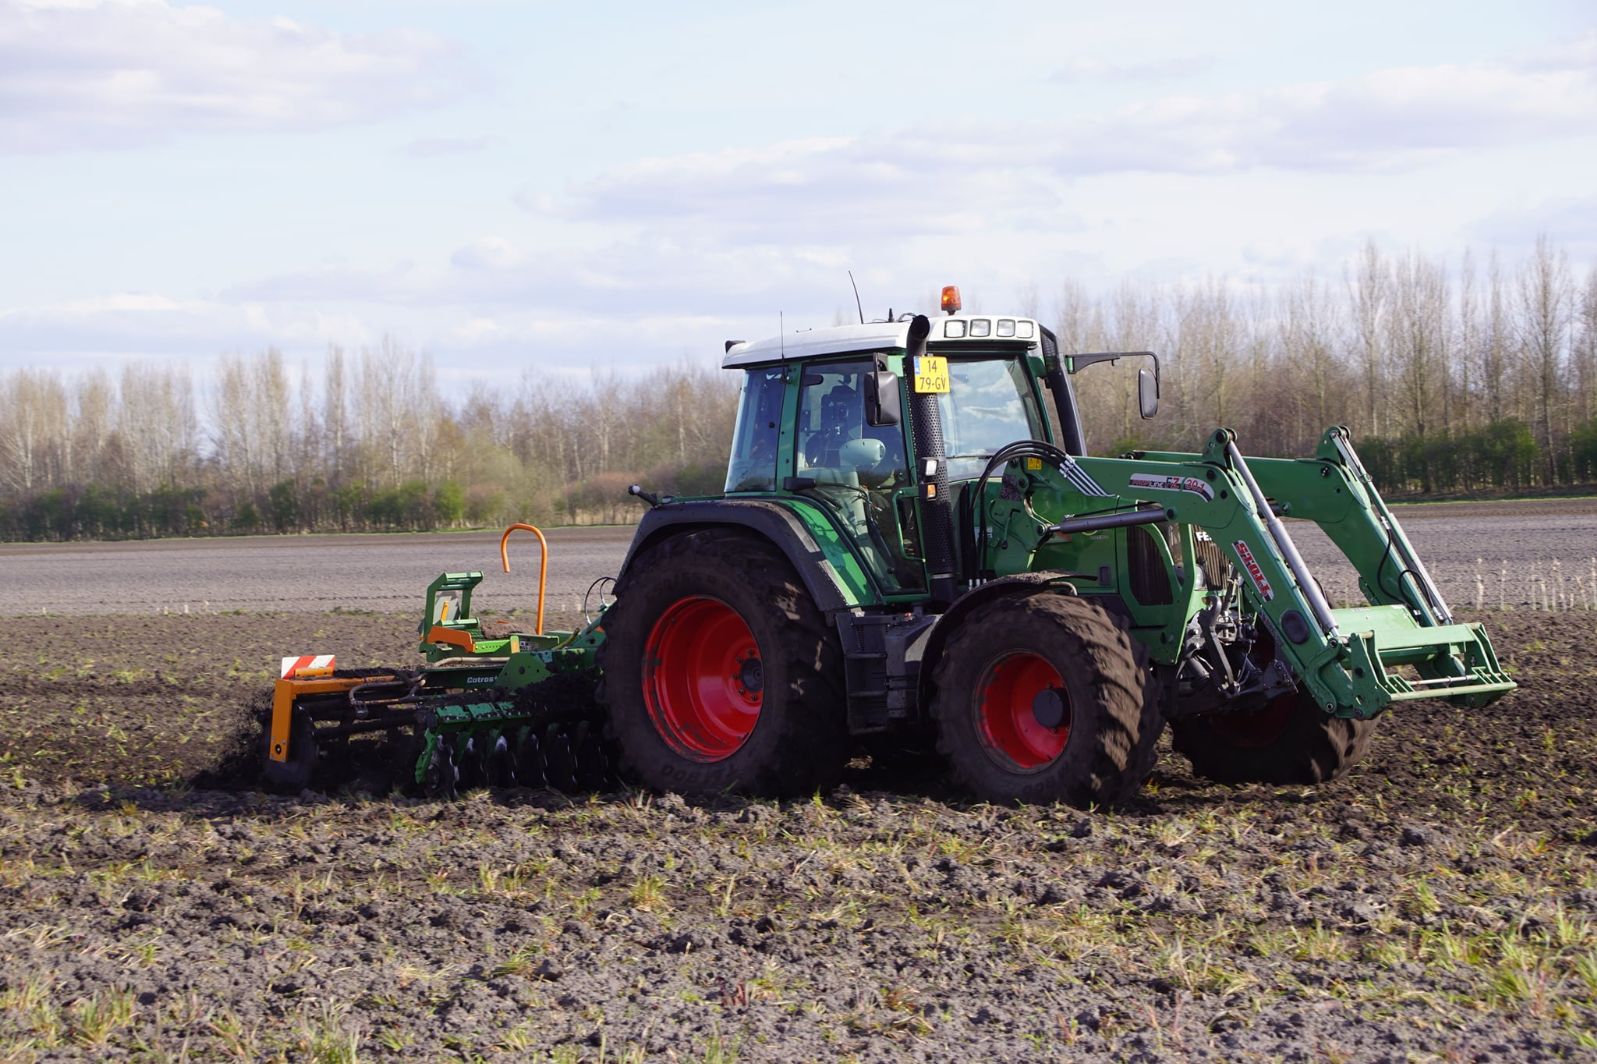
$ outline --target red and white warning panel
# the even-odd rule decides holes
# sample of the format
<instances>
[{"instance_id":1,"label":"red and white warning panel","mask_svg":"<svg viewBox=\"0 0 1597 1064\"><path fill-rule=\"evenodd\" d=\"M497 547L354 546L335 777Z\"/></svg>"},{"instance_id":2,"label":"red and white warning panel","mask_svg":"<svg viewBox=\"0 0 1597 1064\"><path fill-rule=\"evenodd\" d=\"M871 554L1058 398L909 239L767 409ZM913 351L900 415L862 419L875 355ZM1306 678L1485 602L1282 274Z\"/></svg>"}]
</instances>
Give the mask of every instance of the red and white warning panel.
<instances>
[{"instance_id":1,"label":"red and white warning panel","mask_svg":"<svg viewBox=\"0 0 1597 1064\"><path fill-rule=\"evenodd\" d=\"M335 655L305 655L294 657L282 657L281 662L281 678L285 679L301 677L330 676L335 670Z\"/></svg>"}]
</instances>

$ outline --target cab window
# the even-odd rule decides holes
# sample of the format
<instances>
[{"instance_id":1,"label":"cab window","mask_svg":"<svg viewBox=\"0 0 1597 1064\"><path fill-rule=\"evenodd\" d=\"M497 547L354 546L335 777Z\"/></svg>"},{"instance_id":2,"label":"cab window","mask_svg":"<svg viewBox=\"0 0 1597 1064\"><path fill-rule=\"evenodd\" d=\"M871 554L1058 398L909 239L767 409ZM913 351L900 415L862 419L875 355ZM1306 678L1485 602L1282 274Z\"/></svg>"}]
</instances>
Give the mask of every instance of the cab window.
<instances>
[{"instance_id":1,"label":"cab window","mask_svg":"<svg viewBox=\"0 0 1597 1064\"><path fill-rule=\"evenodd\" d=\"M901 430L896 426L872 427L866 423L864 408L864 377L873 368L869 360L810 366L805 369L798 413L798 474L823 483L843 484L858 488L877 489L907 483L907 467Z\"/></svg>"},{"instance_id":2,"label":"cab window","mask_svg":"<svg viewBox=\"0 0 1597 1064\"><path fill-rule=\"evenodd\" d=\"M900 518L913 511L913 488L910 484L901 426L870 426L865 418L864 383L873 366L871 359L809 365L804 368L798 409L797 440L797 476L802 492L828 509L837 519L874 575L890 592L922 587L924 578L915 531Z\"/></svg>"},{"instance_id":3,"label":"cab window","mask_svg":"<svg viewBox=\"0 0 1597 1064\"><path fill-rule=\"evenodd\" d=\"M980 360L949 359L950 391L938 397L950 479L967 479L979 476L991 455L1007 443L1029 439L1047 440L1043 419L1023 363L1017 359L997 358Z\"/></svg>"},{"instance_id":4,"label":"cab window","mask_svg":"<svg viewBox=\"0 0 1597 1064\"><path fill-rule=\"evenodd\" d=\"M725 488L727 493L775 491L777 479L777 456L785 376L784 367L759 367L747 371L742 387Z\"/></svg>"}]
</instances>

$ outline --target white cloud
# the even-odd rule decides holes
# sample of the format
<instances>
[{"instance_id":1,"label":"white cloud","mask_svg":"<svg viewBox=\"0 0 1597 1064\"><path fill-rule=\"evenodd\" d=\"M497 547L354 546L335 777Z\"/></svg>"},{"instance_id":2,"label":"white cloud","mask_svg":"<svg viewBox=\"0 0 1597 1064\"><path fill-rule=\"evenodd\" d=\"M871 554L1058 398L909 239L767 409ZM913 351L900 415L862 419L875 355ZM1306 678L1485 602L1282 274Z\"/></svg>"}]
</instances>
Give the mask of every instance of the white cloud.
<instances>
[{"instance_id":1,"label":"white cloud","mask_svg":"<svg viewBox=\"0 0 1597 1064\"><path fill-rule=\"evenodd\" d=\"M1267 96L1258 104L1232 99L1225 109L1232 142L1239 146L1239 162L1287 168L1328 169L1388 168L1426 159L1433 154L1572 136L1589 137L1597 124L1597 82L1591 70L1574 67L1528 72L1503 64L1390 69L1345 83L1287 89ZM1240 131L1247 123L1257 123L1258 135L1250 139Z\"/></svg>"},{"instance_id":2,"label":"white cloud","mask_svg":"<svg viewBox=\"0 0 1597 1064\"><path fill-rule=\"evenodd\" d=\"M1063 173L1104 172L1119 169L1179 172L1224 172L1260 167L1310 171L1395 169L1422 164L1440 154L1566 137L1590 137L1597 121L1597 69L1574 52L1545 56L1534 69L1519 61L1391 68L1336 82L1289 85L1256 93L1233 93L1215 97L1171 96L1128 107L1081 127L1061 127L1058 141L1065 146L1055 164Z\"/></svg>"},{"instance_id":3,"label":"white cloud","mask_svg":"<svg viewBox=\"0 0 1597 1064\"><path fill-rule=\"evenodd\" d=\"M451 260L456 267L468 270L500 270L513 267L525 261L525 256L509 241L500 237L483 237L457 250Z\"/></svg>"},{"instance_id":4,"label":"white cloud","mask_svg":"<svg viewBox=\"0 0 1597 1064\"><path fill-rule=\"evenodd\" d=\"M591 221L647 221L689 238L719 234L741 241L777 244L812 243L845 244L863 240L974 232L1019 220L1068 217L1056 189L1034 167L1046 157L1044 146L1018 138L941 136L909 131L876 138L844 138L785 141L763 147L647 159L616 169L576 190L570 199L545 208Z\"/></svg>"},{"instance_id":5,"label":"white cloud","mask_svg":"<svg viewBox=\"0 0 1597 1064\"><path fill-rule=\"evenodd\" d=\"M215 297L224 303L259 302L267 304L324 303L335 301L347 303L402 304L427 289L431 280L409 264L404 263L381 269L345 265L311 268L258 278L225 287Z\"/></svg>"},{"instance_id":6,"label":"white cloud","mask_svg":"<svg viewBox=\"0 0 1597 1064\"><path fill-rule=\"evenodd\" d=\"M869 137L788 140L761 146L647 159L616 168L573 189L565 200L522 200L534 213L663 227L668 231L749 241L846 243L859 239L987 233L1008 228L1063 233L1077 228L1069 185L1078 178L1134 173L1220 175L1267 169L1312 173L1402 171L1471 150L1591 136L1597 128L1597 78L1583 46L1541 56L1535 61L1386 69L1342 81L1213 96L1167 95L1087 118L1021 124L986 123L903 129Z\"/></svg>"},{"instance_id":7,"label":"white cloud","mask_svg":"<svg viewBox=\"0 0 1597 1064\"><path fill-rule=\"evenodd\" d=\"M1517 68L1530 71L1545 70L1564 70L1574 68L1597 69L1597 30L1590 30L1567 39L1514 57L1510 64Z\"/></svg>"},{"instance_id":8,"label":"white cloud","mask_svg":"<svg viewBox=\"0 0 1597 1064\"><path fill-rule=\"evenodd\" d=\"M243 21L213 8L168 3L164 0L0 0L0 153L130 147L203 132L314 129L372 118L431 104L455 96L467 79L454 47L434 36L401 29L372 34L342 34L285 20Z\"/></svg>"},{"instance_id":9,"label":"white cloud","mask_svg":"<svg viewBox=\"0 0 1597 1064\"><path fill-rule=\"evenodd\" d=\"M1214 59L1206 56L1188 55L1158 60L1105 59L1093 56L1072 57L1063 61L1049 74L1049 80L1057 83L1072 84L1136 81L1134 82L1156 82L1189 76L1211 68Z\"/></svg>"},{"instance_id":10,"label":"white cloud","mask_svg":"<svg viewBox=\"0 0 1597 1064\"><path fill-rule=\"evenodd\" d=\"M705 316L706 298L691 300L679 288L674 306L669 292L650 289L642 299L624 285L608 291L599 286L616 278L586 277L552 288L543 287L556 271L533 272L525 265L500 277L505 286L477 299L465 286L478 274L446 269L423 281L418 270L406 286L385 288L383 302L353 303L340 293L319 299L304 283L294 289L294 298L277 301L220 296L207 299L177 299L156 293L128 292L22 308L0 309L0 351L31 364L67 369L116 365L150 357L204 365L221 354L277 348L297 359L316 358L332 344L351 349L375 346L386 335L431 354L447 377L460 380L511 380L525 368L558 373L594 367L637 367L670 363L685 356L705 361L718 359L722 340L740 332L735 319ZM726 300L714 300L716 311L736 311Z\"/></svg>"},{"instance_id":11,"label":"white cloud","mask_svg":"<svg viewBox=\"0 0 1597 1064\"><path fill-rule=\"evenodd\" d=\"M399 153L415 158L438 158L474 154L488 149L494 142L493 138L486 136L475 137L440 137L419 139L406 143L399 148Z\"/></svg>"},{"instance_id":12,"label":"white cloud","mask_svg":"<svg viewBox=\"0 0 1597 1064\"><path fill-rule=\"evenodd\" d=\"M517 320L525 333L542 320L563 321L574 315L626 321L640 316L681 314L711 306L721 313L774 312L784 299L790 307L846 285L847 255L838 249L807 244L730 246L713 240L641 234L584 247L520 247L501 237L482 238L455 250L448 262L424 266L409 264L387 269L328 268L277 275L229 287L216 297L227 304L258 303L268 306L359 305L375 316L418 310L502 321ZM468 332L486 333L481 324Z\"/></svg>"},{"instance_id":13,"label":"white cloud","mask_svg":"<svg viewBox=\"0 0 1597 1064\"><path fill-rule=\"evenodd\" d=\"M1485 243L1513 254L1526 254L1534 245L1539 235L1545 235L1557 246L1567 251L1576 262L1597 263L1597 195L1559 198L1496 213L1479 222L1474 228L1474 235Z\"/></svg>"},{"instance_id":14,"label":"white cloud","mask_svg":"<svg viewBox=\"0 0 1597 1064\"><path fill-rule=\"evenodd\" d=\"M0 310L0 349L48 361L100 351L116 351L119 358L151 356L199 357L276 346L318 349L331 339L354 344L370 341L380 334L345 314L309 306L272 305L251 301L232 302L208 299L179 299L151 292L123 292L31 307Z\"/></svg>"},{"instance_id":15,"label":"white cloud","mask_svg":"<svg viewBox=\"0 0 1597 1064\"><path fill-rule=\"evenodd\" d=\"M1047 291L1061 276L1106 283L1134 268L1156 281L1217 271L1259 282L1340 261L1368 233L1390 243L1455 239L1471 221L1514 201L1544 206L1493 216L1487 240L1511 245L1517 233L1544 227L1556 242L1593 247L1591 197L1546 179L1591 166L1597 105L1591 70L1597 44L1575 44L1496 63L1389 69L1334 82L1285 86L1249 94L1161 96L1083 117L1028 124L947 120L865 136L815 137L635 160L550 194L531 183L517 201L529 213L497 218L486 209L439 222L379 250L340 247L338 265L286 271L235 284L238 265L195 280L201 299L127 292L0 313L0 353L13 359L90 352L200 357L273 345L312 356L330 342L356 348L389 333L433 353L450 378L609 364L635 367L683 357L714 359L722 339L796 328L854 314L846 270L856 271L868 316L931 302L938 284L959 281L998 300L1030 283ZM107 18L197 18L203 40L219 25L257 41L279 33L300 41L309 30L239 22L157 3L96 5L89 9ZM0 20L0 153L21 126L9 92L40 72L7 67L15 31ZM66 122L61 144L88 142L110 124L79 111ZM103 41L76 58L87 84L116 67ZM444 154L486 146L472 139L412 142L400 152ZM267 109L177 128L259 128ZM192 57L173 59L146 40L137 49L182 72L197 69ZM156 137L167 119L157 108L129 128ZM430 244L440 230L459 233L452 252ZM42 68L58 79L68 64L60 52ZM339 47L359 51L356 38L334 37Z\"/></svg>"}]
</instances>

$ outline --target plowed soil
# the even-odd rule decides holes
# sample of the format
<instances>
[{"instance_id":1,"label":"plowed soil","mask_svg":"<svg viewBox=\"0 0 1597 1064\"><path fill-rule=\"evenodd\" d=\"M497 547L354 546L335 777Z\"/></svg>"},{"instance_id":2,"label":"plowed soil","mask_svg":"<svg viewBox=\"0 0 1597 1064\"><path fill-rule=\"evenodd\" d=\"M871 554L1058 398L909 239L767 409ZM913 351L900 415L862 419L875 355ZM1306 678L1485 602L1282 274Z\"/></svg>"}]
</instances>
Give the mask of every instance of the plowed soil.
<instances>
[{"instance_id":1,"label":"plowed soil","mask_svg":"<svg viewBox=\"0 0 1597 1064\"><path fill-rule=\"evenodd\" d=\"M1345 779L1317 789L1217 786L1196 780L1168 749L1140 801L1114 813L969 804L940 785L936 765L893 775L858 761L841 791L809 802L692 802L637 792L577 798L519 790L477 793L455 803L310 793L292 798L191 786L251 727L242 706L269 683L278 654L335 650L346 664L406 662L414 619L390 614L26 618L9 621L0 655L0 1061L70 1058L728 1060L1481 1060L1592 1059L1597 1036L1597 613L1492 612L1483 616L1523 689L1482 712L1419 704L1389 714L1367 759Z\"/></svg>"}]
</instances>

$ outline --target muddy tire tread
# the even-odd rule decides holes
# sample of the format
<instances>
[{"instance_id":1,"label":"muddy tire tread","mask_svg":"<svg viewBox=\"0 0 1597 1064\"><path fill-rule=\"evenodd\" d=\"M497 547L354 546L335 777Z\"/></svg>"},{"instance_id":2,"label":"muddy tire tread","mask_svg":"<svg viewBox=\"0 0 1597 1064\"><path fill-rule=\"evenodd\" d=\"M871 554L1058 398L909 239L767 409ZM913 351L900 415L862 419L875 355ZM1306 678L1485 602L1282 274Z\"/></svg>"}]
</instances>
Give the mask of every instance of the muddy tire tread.
<instances>
[{"instance_id":1,"label":"muddy tire tread","mask_svg":"<svg viewBox=\"0 0 1597 1064\"><path fill-rule=\"evenodd\" d=\"M1120 619L1089 600L1053 591L1039 591L997 599L977 607L954 633L935 667L932 712L937 727L938 747L958 785L982 799L1015 802L1047 802L1061 799L1077 806L1121 804L1135 795L1154 766L1163 720L1146 652ZM1072 695L1087 694L1073 723L1071 740L1055 765L1038 773L1021 774L1001 769L981 748L970 720L975 689L988 663L1009 644L1016 649L1050 650L1068 684L1076 682Z\"/></svg>"},{"instance_id":2,"label":"muddy tire tread","mask_svg":"<svg viewBox=\"0 0 1597 1064\"><path fill-rule=\"evenodd\" d=\"M1273 744L1254 748L1238 746L1216 729L1208 716L1171 721L1173 748L1188 759L1196 776L1227 784L1314 785L1329 782L1346 774L1368 751L1378 721L1328 717L1306 697L1300 699L1285 730Z\"/></svg>"},{"instance_id":3,"label":"muddy tire tread","mask_svg":"<svg viewBox=\"0 0 1597 1064\"><path fill-rule=\"evenodd\" d=\"M847 751L840 640L781 551L764 539L741 530L708 529L677 535L631 559L603 625L606 637L597 654L602 677L599 699L607 704L606 733L619 752L623 774L655 790L702 796L731 792L777 797L799 796L830 789L840 779ZM655 620L669 603L690 593L715 593L745 616L759 643L767 686L759 723L743 748L721 762L701 763L674 752L659 736L646 710L642 691L644 647Z\"/></svg>"}]
</instances>

